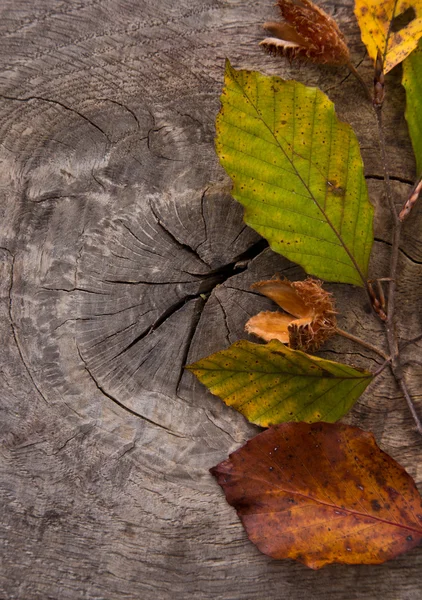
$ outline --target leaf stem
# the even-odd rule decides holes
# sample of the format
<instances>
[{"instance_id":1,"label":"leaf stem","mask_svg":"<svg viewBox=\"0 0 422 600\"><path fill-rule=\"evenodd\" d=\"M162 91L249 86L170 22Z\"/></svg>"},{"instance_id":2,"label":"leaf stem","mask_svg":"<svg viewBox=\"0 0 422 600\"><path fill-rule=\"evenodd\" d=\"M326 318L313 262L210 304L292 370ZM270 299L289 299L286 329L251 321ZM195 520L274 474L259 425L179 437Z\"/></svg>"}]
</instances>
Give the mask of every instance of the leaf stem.
<instances>
[{"instance_id":1,"label":"leaf stem","mask_svg":"<svg viewBox=\"0 0 422 600\"><path fill-rule=\"evenodd\" d=\"M383 358L388 362L392 359L390 357L380 349L376 347L362 339L355 336L341 329L336 328L336 333L368 349L377 354Z\"/></svg>"},{"instance_id":2,"label":"leaf stem","mask_svg":"<svg viewBox=\"0 0 422 600\"><path fill-rule=\"evenodd\" d=\"M369 89L366 83L351 61L350 60L347 64L347 65L352 73L355 77L362 87L364 91L366 96L371 103L372 105L372 97Z\"/></svg>"},{"instance_id":3,"label":"leaf stem","mask_svg":"<svg viewBox=\"0 0 422 600\"><path fill-rule=\"evenodd\" d=\"M382 373L386 367L390 364L391 360L391 357L386 360L382 364L373 374L374 379Z\"/></svg>"}]
</instances>

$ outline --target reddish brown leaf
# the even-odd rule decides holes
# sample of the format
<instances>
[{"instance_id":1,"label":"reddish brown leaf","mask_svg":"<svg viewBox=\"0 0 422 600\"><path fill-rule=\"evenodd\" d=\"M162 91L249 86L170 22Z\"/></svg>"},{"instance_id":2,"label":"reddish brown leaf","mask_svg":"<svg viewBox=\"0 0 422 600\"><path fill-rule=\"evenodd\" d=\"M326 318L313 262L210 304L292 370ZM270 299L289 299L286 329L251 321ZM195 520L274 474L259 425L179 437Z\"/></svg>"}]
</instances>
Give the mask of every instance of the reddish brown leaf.
<instances>
[{"instance_id":1,"label":"reddish brown leaf","mask_svg":"<svg viewBox=\"0 0 422 600\"><path fill-rule=\"evenodd\" d=\"M422 538L422 500L412 479L402 467L376 445L373 435L356 428L342 424L314 423L283 423L260 434L210 471L224 490L228 503L235 507L250 538L263 553L278 559L292 558L316 570L329 563L372 564L382 563L418 545Z\"/></svg>"}]
</instances>

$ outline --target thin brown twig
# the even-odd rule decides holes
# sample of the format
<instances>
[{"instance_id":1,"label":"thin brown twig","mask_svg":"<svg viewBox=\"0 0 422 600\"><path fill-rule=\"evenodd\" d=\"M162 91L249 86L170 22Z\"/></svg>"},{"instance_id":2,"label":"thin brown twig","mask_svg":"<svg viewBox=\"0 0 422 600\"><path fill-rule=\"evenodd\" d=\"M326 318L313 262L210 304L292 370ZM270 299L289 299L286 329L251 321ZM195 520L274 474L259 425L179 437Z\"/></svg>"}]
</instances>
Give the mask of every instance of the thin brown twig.
<instances>
[{"instance_id":1,"label":"thin brown twig","mask_svg":"<svg viewBox=\"0 0 422 600\"><path fill-rule=\"evenodd\" d=\"M350 60L347 64L347 65L352 73L360 84L365 92L366 95L369 101L372 103L372 97L369 88L364 80Z\"/></svg>"},{"instance_id":2,"label":"thin brown twig","mask_svg":"<svg viewBox=\"0 0 422 600\"><path fill-rule=\"evenodd\" d=\"M408 405L410 411L416 424L418 432L422 435L422 423L417 413L412 399L408 390L405 382L403 378L400 378L398 382L404 396Z\"/></svg>"},{"instance_id":3,"label":"thin brown twig","mask_svg":"<svg viewBox=\"0 0 422 600\"><path fill-rule=\"evenodd\" d=\"M399 248L402 222L399 217L394 202L390 177L388 168L386 144L382 121L382 105L374 106L374 108L377 120L381 157L383 165L385 193L393 220L393 237L391 250L388 292L387 318L385 322L387 341L391 357L390 369L393 375L404 396L417 428L418 432L422 434L422 424L404 380L400 363L400 357L395 325L395 315L396 285L398 269Z\"/></svg>"},{"instance_id":4,"label":"thin brown twig","mask_svg":"<svg viewBox=\"0 0 422 600\"><path fill-rule=\"evenodd\" d=\"M384 187L385 193L394 222L395 227L399 221L399 220L394 202L391 183L389 175L386 145L385 137L382 120L382 107L377 105L374 109L376 116L378 130L379 142L384 178Z\"/></svg>"},{"instance_id":5,"label":"thin brown twig","mask_svg":"<svg viewBox=\"0 0 422 600\"><path fill-rule=\"evenodd\" d=\"M401 351L408 346L412 344L416 343L421 340L422 340L422 333L417 336L407 341L402 343L399 347L399 351Z\"/></svg>"},{"instance_id":6,"label":"thin brown twig","mask_svg":"<svg viewBox=\"0 0 422 600\"><path fill-rule=\"evenodd\" d=\"M373 374L374 379L380 375L384 370L391 362L391 357L387 358L382 364Z\"/></svg>"},{"instance_id":7,"label":"thin brown twig","mask_svg":"<svg viewBox=\"0 0 422 600\"><path fill-rule=\"evenodd\" d=\"M422 175L420 175L413 188L399 215L400 221L404 221L408 217L410 213L417 201L419 197L422 192Z\"/></svg>"},{"instance_id":8,"label":"thin brown twig","mask_svg":"<svg viewBox=\"0 0 422 600\"><path fill-rule=\"evenodd\" d=\"M339 335L365 347L383 358L388 362L392 359L385 352L362 339L351 334L339 328L336 328L336 333Z\"/></svg>"}]
</instances>

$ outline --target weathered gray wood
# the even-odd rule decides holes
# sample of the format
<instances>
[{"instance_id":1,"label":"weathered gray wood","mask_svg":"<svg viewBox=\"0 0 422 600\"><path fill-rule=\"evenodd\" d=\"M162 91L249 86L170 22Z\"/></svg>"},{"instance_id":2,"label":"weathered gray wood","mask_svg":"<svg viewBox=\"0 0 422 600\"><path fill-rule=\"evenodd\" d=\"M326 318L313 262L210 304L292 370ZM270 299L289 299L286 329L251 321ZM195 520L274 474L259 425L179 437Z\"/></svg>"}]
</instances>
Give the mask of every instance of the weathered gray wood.
<instances>
[{"instance_id":1,"label":"weathered gray wood","mask_svg":"<svg viewBox=\"0 0 422 600\"><path fill-rule=\"evenodd\" d=\"M248 541L234 512L207 471L259 430L206 391L182 366L243 337L245 318L271 304L250 291L251 282L277 274L303 278L301 270L266 248L258 236L243 225L240 207L229 196L229 184L214 155L213 136L226 55L235 66L258 69L321 86L338 105L338 113L355 127L362 146L371 196L377 208L375 245L371 275L387 276L391 224L385 215L376 133L360 89L346 71L274 60L259 52L260 24L276 15L271 2L200 0L179 1L0 0L0 215L1 250L0 305L2 420L3 551L0 597L10 600L176 599L273 600L282 598L415 600L420 597L421 549L378 567L330 567L315 573L296 563L271 561ZM346 420L374 432L382 448L398 459L422 485L421 441L402 398L386 373L360 400ZM422 211L419 205L405 228L400 265L399 326L404 340L422 331L419 302L422 286ZM391 73L385 114L389 155L397 197L404 199L414 175L414 162L403 115L404 95L397 72ZM342 327L383 344L382 327L366 311L363 291L340 285L329 285L337 299ZM335 338L321 354L364 367L379 364L379 358L345 340ZM349 40L355 65L365 57L349 0L330 3ZM407 350L409 384L421 411L421 347ZM370 82L371 67L367 60L358 68Z\"/></svg>"}]
</instances>

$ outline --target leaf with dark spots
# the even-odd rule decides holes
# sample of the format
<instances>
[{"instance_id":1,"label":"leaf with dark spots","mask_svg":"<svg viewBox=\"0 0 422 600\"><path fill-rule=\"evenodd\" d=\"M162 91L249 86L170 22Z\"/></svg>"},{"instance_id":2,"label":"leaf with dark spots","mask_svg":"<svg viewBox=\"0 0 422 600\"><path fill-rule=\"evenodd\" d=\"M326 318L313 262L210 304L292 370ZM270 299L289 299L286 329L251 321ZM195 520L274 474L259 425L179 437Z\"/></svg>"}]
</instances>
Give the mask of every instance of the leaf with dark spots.
<instances>
[{"instance_id":1,"label":"leaf with dark spots","mask_svg":"<svg viewBox=\"0 0 422 600\"><path fill-rule=\"evenodd\" d=\"M379 449L372 434L344 424L320 423L311 424L301 423L285 423L264 431L211 470L224 491L229 504L235 507L251 541L264 553L276 559L292 558L316 570L330 563L361 564L375 564L382 563L418 545L422 538L422 500L412 479L401 466L388 455Z\"/></svg>"},{"instance_id":2,"label":"leaf with dark spots","mask_svg":"<svg viewBox=\"0 0 422 600\"><path fill-rule=\"evenodd\" d=\"M303 267L307 273L327 281L366 285L369 258L373 240L373 207L369 201L358 140L351 127L338 119L333 104L326 95L316 88L254 72L233 69L227 61L225 76L225 85L221 99L222 107L216 121L216 148L220 161L233 183L232 196L245 207L244 222L267 240L273 250Z\"/></svg>"},{"instance_id":3,"label":"leaf with dark spots","mask_svg":"<svg viewBox=\"0 0 422 600\"><path fill-rule=\"evenodd\" d=\"M285 421L323 421L336 422L348 412L373 378L371 373L355 369L349 366L306 354L286 347L276 339L265 345L255 344L245 340L240 340L227 349L202 359L188 367L213 394L217 395L227 404L242 413L250 422L265 427Z\"/></svg>"},{"instance_id":4,"label":"leaf with dark spots","mask_svg":"<svg viewBox=\"0 0 422 600\"><path fill-rule=\"evenodd\" d=\"M422 0L355 0L355 12L361 31L362 40L366 46L369 55L375 63L379 51L381 55L385 74L402 61L417 47L418 41L422 35Z\"/></svg>"}]
</instances>

